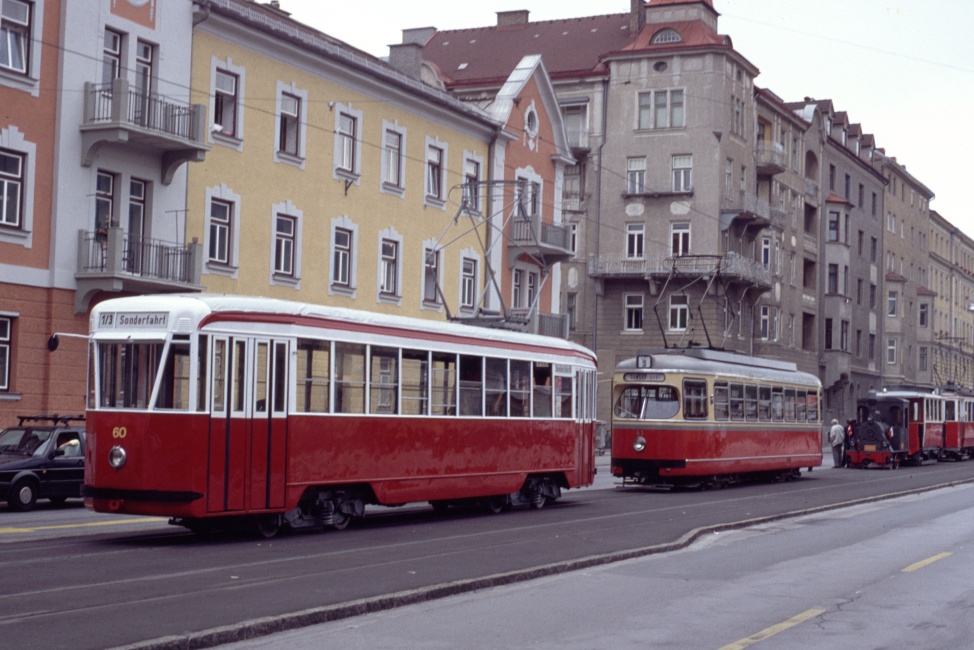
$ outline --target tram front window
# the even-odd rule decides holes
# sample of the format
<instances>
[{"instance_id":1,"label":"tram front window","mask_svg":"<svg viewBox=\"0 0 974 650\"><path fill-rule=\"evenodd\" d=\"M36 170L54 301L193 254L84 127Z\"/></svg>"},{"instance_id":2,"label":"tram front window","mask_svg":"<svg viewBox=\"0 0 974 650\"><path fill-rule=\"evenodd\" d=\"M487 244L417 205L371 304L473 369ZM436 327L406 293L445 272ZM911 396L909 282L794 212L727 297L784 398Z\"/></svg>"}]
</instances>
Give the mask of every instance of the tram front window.
<instances>
[{"instance_id":1,"label":"tram front window","mask_svg":"<svg viewBox=\"0 0 974 650\"><path fill-rule=\"evenodd\" d=\"M160 366L164 344L160 342L126 342L120 343L100 342L98 346L98 371L99 399L98 406L104 408L148 408L154 382Z\"/></svg>"},{"instance_id":2,"label":"tram front window","mask_svg":"<svg viewBox=\"0 0 974 650\"><path fill-rule=\"evenodd\" d=\"M680 406L677 390L673 386L660 385L656 386L630 386L624 389L617 399L614 409L615 418L623 419L670 419L678 414Z\"/></svg>"}]
</instances>

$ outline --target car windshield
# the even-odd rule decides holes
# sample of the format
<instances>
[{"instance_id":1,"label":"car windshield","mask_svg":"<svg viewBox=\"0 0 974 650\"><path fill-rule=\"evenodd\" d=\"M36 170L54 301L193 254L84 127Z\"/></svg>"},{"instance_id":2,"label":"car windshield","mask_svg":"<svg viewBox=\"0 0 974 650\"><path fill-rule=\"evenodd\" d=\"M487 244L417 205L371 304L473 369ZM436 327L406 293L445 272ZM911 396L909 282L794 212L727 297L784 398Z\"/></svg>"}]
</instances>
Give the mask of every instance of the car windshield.
<instances>
[{"instance_id":1,"label":"car windshield","mask_svg":"<svg viewBox=\"0 0 974 650\"><path fill-rule=\"evenodd\" d=\"M27 427L15 427L4 430L0 437L0 452L13 453L17 453L25 455L36 455L39 451L45 441L47 441L51 434L50 430L37 430Z\"/></svg>"}]
</instances>

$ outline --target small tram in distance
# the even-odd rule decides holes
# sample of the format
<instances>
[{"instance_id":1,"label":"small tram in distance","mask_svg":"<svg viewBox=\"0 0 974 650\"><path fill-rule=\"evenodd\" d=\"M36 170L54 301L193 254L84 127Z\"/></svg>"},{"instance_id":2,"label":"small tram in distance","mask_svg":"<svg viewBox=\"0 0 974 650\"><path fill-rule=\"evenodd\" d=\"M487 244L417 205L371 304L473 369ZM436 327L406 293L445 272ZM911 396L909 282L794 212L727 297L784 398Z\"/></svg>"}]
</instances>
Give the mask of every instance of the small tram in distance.
<instances>
[{"instance_id":1,"label":"small tram in distance","mask_svg":"<svg viewBox=\"0 0 974 650\"><path fill-rule=\"evenodd\" d=\"M680 350L640 351L635 358L621 361L614 372L612 395L612 474L627 483L665 487L712 487L748 480L775 480L799 478L801 468L813 468L822 465L821 384L815 375L798 371L794 364L701 347Z\"/></svg>"},{"instance_id":2,"label":"small tram in distance","mask_svg":"<svg viewBox=\"0 0 974 650\"><path fill-rule=\"evenodd\" d=\"M591 485L594 479L596 358L590 350L562 339L257 297L194 294L114 298L94 306L91 315L86 465L83 494L87 508L102 512L163 516L192 530L247 526L271 536L281 528L344 528L354 518L364 516L365 506L428 502L438 510L457 505L477 505L494 512L514 504L538 508L559 498L562 490Z\"/></svg>"},{"instance_id":3,"label":"small tram in distance","mask_svg":"<svg viewBox=\"0 0 974 650\"><path fill-rule=\"evenodd\" d=\"M895 468L904 463L919 465L926 461L952 460L964 460L974 455L974 396L949 385L942 390L910 386L891 386L879 391L871 391L869 396L858 401L857 415L847 439L846 459L850 467L876 467Z\"/></svg>"}]
</instances>

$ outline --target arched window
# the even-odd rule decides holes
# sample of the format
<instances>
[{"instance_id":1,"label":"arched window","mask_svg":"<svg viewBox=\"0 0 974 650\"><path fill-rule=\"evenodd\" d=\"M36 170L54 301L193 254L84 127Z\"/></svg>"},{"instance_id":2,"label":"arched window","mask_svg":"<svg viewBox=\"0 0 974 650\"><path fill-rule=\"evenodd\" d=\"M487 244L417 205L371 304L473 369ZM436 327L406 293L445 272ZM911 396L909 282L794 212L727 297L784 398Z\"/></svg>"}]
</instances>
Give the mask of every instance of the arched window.
<instances>
[{"instance_id":1,"label":"arched window","mask_svg":"<svg viewBox=\"0 0 974 650\"><path fill-rule=\"evenodd\" d=\"M678 43L683 41L682 36L675 29L669 28L664 28L654 34L651 41L651 44L659 44Z\"/></svg>"}]
</instances>

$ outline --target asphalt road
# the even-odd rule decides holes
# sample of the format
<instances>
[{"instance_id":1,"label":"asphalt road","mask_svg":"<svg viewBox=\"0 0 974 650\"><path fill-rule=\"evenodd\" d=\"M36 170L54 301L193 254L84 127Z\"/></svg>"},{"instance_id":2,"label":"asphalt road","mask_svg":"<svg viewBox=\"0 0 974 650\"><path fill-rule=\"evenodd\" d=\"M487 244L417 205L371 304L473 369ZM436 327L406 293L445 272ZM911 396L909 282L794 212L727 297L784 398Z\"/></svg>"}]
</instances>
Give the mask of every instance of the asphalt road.
<instances>
[{"instance_id":1,"label":"asphalt road","mask_svg":"<svg viewBox=\"0 0 974 650\"><path fill-rule=\"evenodd\" d=\"M733 529L759 522L945 485L974 481L974 462L936 464L892 471L820 469L788 483L748 485L715 491L662 492L638 488L587 489L567 494L556 506L537 511L521 509L494 515L462 510L442 517L426 507L382 510L342 532L291 534L270 541L244 535L196 536L152 521L133 533L107 528L63 529L58 536L22 538L0 526L0 570L4 585L0 599L0 636L8 647L69 648L77 650L135 644L139 647L204 647L325 621L680 548L708 531Z\"/></svg>"}]
</instances>

